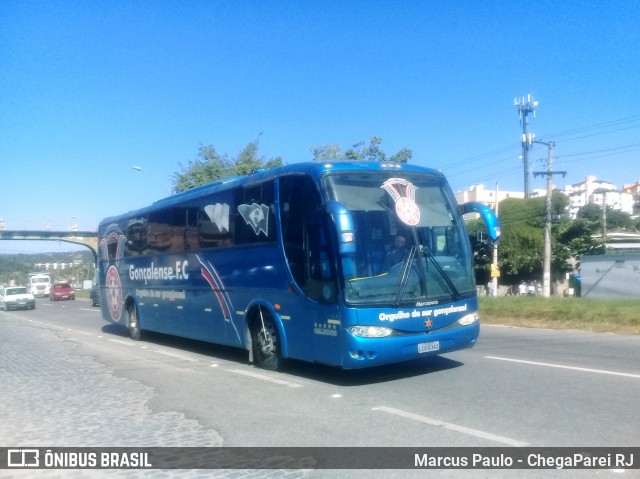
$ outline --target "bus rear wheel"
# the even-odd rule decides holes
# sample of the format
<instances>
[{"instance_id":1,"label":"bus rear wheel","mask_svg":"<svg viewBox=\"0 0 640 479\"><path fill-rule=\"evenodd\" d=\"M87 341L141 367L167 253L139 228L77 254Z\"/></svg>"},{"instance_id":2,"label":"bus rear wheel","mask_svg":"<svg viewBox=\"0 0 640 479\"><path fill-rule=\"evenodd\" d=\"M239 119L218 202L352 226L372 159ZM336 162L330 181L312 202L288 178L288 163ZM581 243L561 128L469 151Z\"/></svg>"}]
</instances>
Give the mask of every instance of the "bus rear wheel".
<instances>
[{"instance_id":1,"label":"bus rear wheel","mask_svg":"<svg viewBox=\"0 0 640 479\"><path fill-rule=\"evenodd\" d=\"M254 321L252 329L254 353L258 363L263 369L274 371L278 370L281 366L283 362L279 340L275 324L269 316L262 316L262 314Z\"/></svg>"},{"instance_id":2,"label":"bus rear wheel","mask_svg":"<svg viewBox=\"0 0 640 479\"><path fill-rule=\"evenodd\" d=\"M130 336L132 340L139 341L142 337L142 332L139 324L136 306L132 303L127 309L127 324Z\"/></svg>"}]
</instances>

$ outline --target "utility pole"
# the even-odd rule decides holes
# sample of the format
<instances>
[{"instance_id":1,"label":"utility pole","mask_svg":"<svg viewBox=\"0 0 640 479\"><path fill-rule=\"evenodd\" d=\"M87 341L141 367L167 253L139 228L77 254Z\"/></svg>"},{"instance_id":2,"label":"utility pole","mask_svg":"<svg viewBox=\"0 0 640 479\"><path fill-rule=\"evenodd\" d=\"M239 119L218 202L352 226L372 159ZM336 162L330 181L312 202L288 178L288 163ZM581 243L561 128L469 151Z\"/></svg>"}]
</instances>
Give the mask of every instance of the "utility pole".
<instances>
[{"instance_id":1,"label":"utility pole","mask_svg":"<svg viewBox=\"0 0 640 479\"><path fill-rule=\"evenodd\" d=\"M606 196L609 190L602 188L597 188L593 193L602 195L602 235L603 245L606 252L607 232L607 201Z\"/></svg>"},{"instance_id":2,"label":"utility pole","mask_svg":"<svg viewBox=\"0 0 640 479\"><path fill-rule=\"evenodd\" d=\"M519 113L523 131L521 139L523 153L522 154L524 170L524 190L525 198L530 198L531 194L529 171L529 150L534 141L535 137L534 133L528 133L528 114L533 113L535 119L535 110L538 106L538 102L533 100L532 94L528 94L527 98L514 98L514 104Z\"/></svg>"},{"instance_id":3,"label":"utility pole","mask_svg":"<svg viewBox=\"0 0 640 479\"><path fill-rule=\"evenodd\" d=\"M535 142L548 146L547 172L533 172L534 176L543 175L547 175L546 194L546 219L544 235L544 249L543 272L543 296L548 298L550 295L551 273L551 237L552 215L552 175L559 174L566 175L566 171L552 171L553 156L552 153L555 142L544 142L535 140Z\"/></svg>"},{"instance_id":4,"label":"utility pole","mask_svg":"<svg viewBox=\"0 0 640 479\"><path fill-rule=\"evenodd\" d=\"M605 245L605 251L606 249L606 243L607 223L606 210L607 206L606 199L606 192L604 189L602 192L603 201L602 199L602 211L603 215L602 220L603 225L602 228L602 234L603 242Z\"/></svg>"}]
</instances>

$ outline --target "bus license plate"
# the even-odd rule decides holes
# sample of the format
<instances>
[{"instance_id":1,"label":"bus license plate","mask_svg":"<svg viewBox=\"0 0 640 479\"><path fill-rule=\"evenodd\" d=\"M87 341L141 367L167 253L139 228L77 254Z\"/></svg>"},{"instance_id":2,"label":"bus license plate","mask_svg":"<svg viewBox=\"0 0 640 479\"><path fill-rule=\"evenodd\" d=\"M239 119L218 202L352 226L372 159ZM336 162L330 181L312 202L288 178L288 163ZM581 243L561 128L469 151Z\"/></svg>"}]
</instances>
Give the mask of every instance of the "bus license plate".
<instances>
[{"instance_id":1,"label":"bus license plate","mask_svg":"<svg viewBox=\"0 0 640 479\"><path fill-rule=\"evenodd\" d=\"M418 344L418 352L421 353L425 353L430 352L437 351L441 348L440 347L439 341L436 341L432 342L422 343Z\"/></svg>"}]
</instances>

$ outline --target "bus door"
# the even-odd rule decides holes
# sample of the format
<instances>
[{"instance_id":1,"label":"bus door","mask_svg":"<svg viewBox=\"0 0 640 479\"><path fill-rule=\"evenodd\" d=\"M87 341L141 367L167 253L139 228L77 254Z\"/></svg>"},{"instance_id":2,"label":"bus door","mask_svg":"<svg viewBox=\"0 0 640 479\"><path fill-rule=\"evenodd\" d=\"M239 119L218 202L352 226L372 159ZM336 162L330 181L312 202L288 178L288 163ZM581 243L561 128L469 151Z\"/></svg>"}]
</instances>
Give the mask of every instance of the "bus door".
<instances>
[{"instance_id":1,"label":"bus door","mask_svg":"<svg viewBox=\"0 0 640 479\"><path fill-rule=\"evenodd\" d=\"M339 321L335 264L335 257L328 234L328 217L322 213L320 196L317 188L312 179L306 176L298 175L279 178L280 216L283 247L291 277L296 286L303 294L297 296L295 318L288 327L288 332L297 340L289 342L289 353L294 357L333 364L340 356L339 351L340 325Z\"/></svg>"},{"instance_id":2,"label":"bus door","mask_svg":"<svg viewBox=\"0 0 640 479\"><path fill-rule=\"evenodd\" d=\"M305 279L302 288L309 300L313 302L308 310L312 312L311 319L313 323L313 357L315 361L332 364L340 355L340 347L339 343L341 325L337 303L337 288L334 256L329 239L326 217L320 215L307 218L304 227L304 248L306 260L305 269Z\"/></svg>"}]
</instances>

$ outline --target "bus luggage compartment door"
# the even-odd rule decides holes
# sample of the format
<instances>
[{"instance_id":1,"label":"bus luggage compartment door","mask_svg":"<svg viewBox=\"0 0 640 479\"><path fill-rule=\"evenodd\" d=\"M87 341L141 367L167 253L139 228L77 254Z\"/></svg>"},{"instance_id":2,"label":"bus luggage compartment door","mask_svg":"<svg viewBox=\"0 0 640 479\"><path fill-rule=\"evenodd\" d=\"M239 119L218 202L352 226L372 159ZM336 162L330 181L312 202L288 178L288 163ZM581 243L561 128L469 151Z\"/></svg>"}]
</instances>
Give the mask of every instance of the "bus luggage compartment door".
<instances>
[{"instance_id":1,"label":"bus luggage compartment door","mask_svg":"<svg viewBox=\"0 0 640 479\"><path fill-rule=\"evenodd\" d=\"M314 361L325 364L336 365L340 365L341 350L340 345L342 333L342 328L337 307L332 305L320 305L316 304L312 310L314 311L313 315L313 351Z\"/></svg>"}]
</instances>

